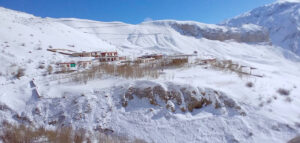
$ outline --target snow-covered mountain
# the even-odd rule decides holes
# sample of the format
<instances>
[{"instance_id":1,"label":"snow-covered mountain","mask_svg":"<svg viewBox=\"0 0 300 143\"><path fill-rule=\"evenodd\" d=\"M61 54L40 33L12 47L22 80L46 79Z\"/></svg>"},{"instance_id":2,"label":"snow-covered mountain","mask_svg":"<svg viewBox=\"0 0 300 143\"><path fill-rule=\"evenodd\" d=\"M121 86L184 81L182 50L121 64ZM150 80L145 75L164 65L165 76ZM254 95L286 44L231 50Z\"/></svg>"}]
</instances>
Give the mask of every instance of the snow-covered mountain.
<instances>
[{"instance_id":1,"label":"snow-covered mountain","mask_svg":"<svg viewBox=\"0 0 300 143\"><path fill-rule=\"evenodd\" d=\"M171 43L173 42L168 40L176 41L175 37L170 37L172 31L173 32L185 36L189 36L198 39L205 38L211 40L225 41L226 40L233 40L239 42L251 43L269 42L269 36L267 31L263 30L263 28L259 26L251 24L247 25L246 24L239 28L235 28L210 24L206 24L197 22L189 21L182 21L166 20L146 22L136 25L132 25L121 23L104 23L100 22L83 20L75 19L61 19L56 22L61 22L81 31L85 33L89 33L97 36L108 41L113 41L115 45L116 44L125 43L137 46L146 47L157 46L165 49L169 47L177 47L176 43ZM122 39L122 42L115 43L115 39ZM150 42L146 43L142 43L140 42L145 40ZM108 33L109 30L112 33ZM123 39L120 37L125 37ZM126 36L130 35L130 37Z\"/></svg>"},{"instance_id":2,"label":"snow-covered mountain","mask_svg":"<svg viewBox=\"0 0 300 143\"><path fill-rule=\"evenodd\" d=\"M50 128L57 126L71 125L78 128L85 128L89 130L106 130L118 135L122 135L142 139L148 142L229 142L285 142L299 134L300 100L300 74L299 57L283 49L270 45L270 34L263 27L252 24L242 24L237 27L222 26L189 21L179 21L169 20L145 22L135 25L118 22L102 22L78 19L65 19L41 18L28 14L0 8L0 119L15 123L33 124ZM242 65L255 68L262 77L250 76L241 77L237 74L203 67L199 65L181 68L164 70L157 79L146 77L138 79L128 79L116 76L104 76L100 79L89 80L86 84L69 81L71 74L46 74L48 65L53 65L57 62L69 62L77 59L69 56L47 51L48 48L65 49L75 51L118 51L120 55L135 57L148 53L155 53L170 54L179 53L190 54L197 50L198 58L211 57L223 60L230 60ZM24 68L25 75L18 79L14 77L19 68ZM284 95L279 94L279 89L289 93ZM37 97L36 91L43 97Z\"/></svg>"},{"instance_id":3,"label":"snow-covered mountain","mask_svg":"<svg viewBox=\"0 0 300 143\"><path fill-rule=\"evenodd\" d=\"M279 1L272 4L266 5L255 9L249 12L228 20L221 25L225 25L239 27L245 24L255 24L261 26L265 28L269 31L271 41L275 45L280 46L293 52L300 56L300 10L300 1L286 1L282 0L284 1Z\"/></svg>"}]
</instances>

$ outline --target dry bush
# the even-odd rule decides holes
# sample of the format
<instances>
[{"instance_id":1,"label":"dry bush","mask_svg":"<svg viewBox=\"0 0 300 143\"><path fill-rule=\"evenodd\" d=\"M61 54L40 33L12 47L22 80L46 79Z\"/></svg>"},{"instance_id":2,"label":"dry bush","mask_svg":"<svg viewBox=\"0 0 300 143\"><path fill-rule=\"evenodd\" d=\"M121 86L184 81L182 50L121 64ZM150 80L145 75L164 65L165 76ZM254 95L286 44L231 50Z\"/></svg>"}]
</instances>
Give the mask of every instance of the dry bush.
<instances>
[{"instance_id":1,"label":"dry bush","mask_svg":"<svg viewBox=\"0 0 300 143\"><path fill-rule=\"evenodd\" d=\"M51 74L53 70L53 67L50 65L48 65L47 70L48 74Z\"/></svg>"},{"instance_id":2,"label":"dry bush","mask_svg":"<svg viewBox=\"0 0 300 143\"><path fill-rule=\"evenodd\" d=\"M96 131L92 133L87 131L83 129L78 129L76 130L70 127L61 127L54 130L48 130L42 127L38 128L30 127L32 126L18 125L13 125L6 122L3 122L1 127L0 138L0 142L7 143L30 143L39 142L62 143L76 143L91 142L91 138L95 138L97 142L104 143L127 143L131 142L138 143L145 143L145 141L137 139L133 140L129 140L128 138L119 136L107 135L103 133L99 132L96 132Z\"/></svg>"},{"instance_id":3,"label":"dry bush","mask_svg":"<svg viewBox=\"0 0 300 143\"><path fill-rule=\"evenodd\" d=\"M101 63L100 65L94 66L91 68L84 71L79 71L75 73L72 73L70 76L71 81L79 82L82 83L86 83L87 81L101 78L104 75L116 76L121 77L128 79L135 79L147 77L155 79L159 77L159 71L162 69L173 68L177 68L182 67L188 63L188 59L174 59L172 60L161 60L160 62L152 63L129 63L120 65L105 63ZM57 74L71 72L66 70L56 71Z\"/></svg>"},{"instance_id":4,"label":"dry bush","mask_svg":"<svg viewBox=\"0 0 300 143\"><path fill-rule=\"evenodd\" d=\"M14 76L19 79L21 79L19 78L25 75L25 69L21 68L20 67L17 71L16 75Z\"/></svg>"},{"instance_id":5,"label":"dry bush","mask_svg":"<svg viewBox=\"0 0 300 143\"><path fill-rule=\"evenodd\" d=\"M159 64L156 65L156 68L162 69L165 68L180 68L184 66L188 63L188 58L180 58L176 59L166 59L160 60Z\"/></svg>"},{"instance_id":6,"label":"dry bush","mask_svg":"<svg viewBox=\"0 0 300 143\"><path fill-rule=\"evenodd\" d=\"M186 112L186 111L185 107L181 107L180 109L182 112Z\"/></svg>"},{"instance_id":7,"label":"dry bush","mask_svg":"<svg viewBox=\"0 0 300 143\"><path fill-rule=\"evenodd\" d=\"M98 66L95 66L87 70L81 72L77 72L71 75L71 81L79 82L83 82L85 83L89 80L99 79L100 78L104 75L118 76L121 77L128 79L134 79L146 77L157 78L159 77L159 73L157 69L151 69L151 67L146 65L140 65L136 64L132 65L130 64L120 65L106 64L102 64Z\"/></svg>"},{"instance_id":8,"label":"dry bush","mask_svg":"<svg viewBox=\"0 0 300 143\"><path fill-rule=\"evenodd\" d=\"M178 67L182 66L187 63L188 63L188 58L183 58L185 59L173 59L171 63L167 64L167 66L178 66Z\"/></svg>"},{"instance_id":9,"label":"dry bush","mask_svg":"<svg viewBox=\"0 0 300 143\"><path fill-rule=\"evenodd\" d=\"M233 63L233 61L231 60L217 60L213 62L207 62L207 64L208 64L214 69L223 71L232 72L238 74L239 77L243 77L245 75L250 75L250 74L243 71L243 66L239 64Z\"/></svg>"},{"instance_id":10,"label":"dry bush","mask_svg":"<svg viewBox=\"0 0 300 143\"><path fill-rule=\"evenodd\" d=\"M290 93L290 91L286 89L281 88L276 91L281 95L288 96Z\"/></svg>"}]
</instances>

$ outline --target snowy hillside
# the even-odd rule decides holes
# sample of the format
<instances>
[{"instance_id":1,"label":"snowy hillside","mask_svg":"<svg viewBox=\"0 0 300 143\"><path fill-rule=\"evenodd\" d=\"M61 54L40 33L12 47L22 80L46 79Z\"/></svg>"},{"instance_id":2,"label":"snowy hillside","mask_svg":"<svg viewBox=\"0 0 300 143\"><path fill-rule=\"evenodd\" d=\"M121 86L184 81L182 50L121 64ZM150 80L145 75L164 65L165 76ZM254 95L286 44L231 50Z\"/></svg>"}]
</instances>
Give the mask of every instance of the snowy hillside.
<instances>
[{"instance_id":1,"label":"snowy hillside","mask_svg":"<svg viewBox=\"0 0 300 143\"><path fill-rule=\"evenodd\" d=\"M47 65L52 62L59 61L69 61L68 57L58 54L46 52L48 48L68 49L75 51L108 50L115 50L115 46L111 45L96 37L91 35L85 34L63 24L54 22L31 15L10 10L0 7L0 21L1 26L0 28L1 54L1 58L0 63L3 68L0 69L0 72L4 75L9 78L11 77L8 72L12 72L8 70L16 70L16 67L19 66L27 69L30 73L36 75L40 73L40 71L37 71L35 66L39 66L39 64L43 63Z\"/></svg>"},{"instance_id":2,"label":"snowy hillside","mask_svg":"<svg viewBox=\"0 0 300 143\"><path fill-rule=\"evenodd\" d=\"M241 142L286 142L300 133L300 79L300 58L284 50L270 45L269 36L272 39L274 33L269 33L259 26L251 24L244 24L239 28L200 23L189 21L174 21L170 20L146 22L137 25L133 25L119 22L101 22L88 20L43 18L2 8L0 10L0 121L6 120L12 123L32 124L49 128L64 126L70 126L96 131L142 139L148 142L160 143L189 142L226 142L230 143ZM79 52L84 51L117 51L122 55L134 58L148 53L164 54L171 55L175 53L193 54L196 50L198 54L195 58L202 59L213 58L235 64L240 67L250 67L250 74L244 75L233 70L225 70L233 67L216 68L212 65L204 65L196 62L182 67L173 67L159 70L157 79L152 77L127 78L116 75L108 74L82 82L78 82L85 76L74 77L81 71L70 73L51 73L47 70L47 66L54 66L56 62L69 62L83 59L48 51L47 48L71 50ZM15 76L20 68L24 69L24 76Z\"/></svg>"},{"instance_id":3,"label":"snowy hillside","mask_svg":"<svg viewBox=\"0 0 300 143\"><path fill-rule=\"evenodd\" d=\"M201 41L203 39L207 39L220 41L231 40L247 43L269 43L269 37L268 33L258 26L254 25L245 25L240 28L232 28L223 26L219 26L211 24L205 24L197 22L187 21L174 21L170 20L160 21L146 22L136 25L132 25L118 22L108 23L94 21L74 19L60 19L54 21L63 23L74 28L86 33L96 36L109 42L119 46L127 49L134 48L134 50L140 50L145 51L154 50L158 52L166 51L167 53L171 51L175 52L179 52L188 53L194 50L200 49L199 45L203 45L201 49L205 48L203 44L198 43L206 43ZM191 42L188 47L186 44L187 39Z\"/></svg>"},{"instance_id":4,"label":"snowy hillside","mask_svg":"<svg viewBox=\"0 0 300 143\"><path fill-rule=\"evenodd\" d=\"M279 1L268 5L257 8L251 11L240 16L238 16L225 22L223 25L233 26L238 27L244 24L255 24L261 26L265 28L269 31L271 40L274 45L280 46L293 52L300 56L300 18L300 11L299 13L300 6L300 2L294 1Z\"/></svg>"}]
</instances>

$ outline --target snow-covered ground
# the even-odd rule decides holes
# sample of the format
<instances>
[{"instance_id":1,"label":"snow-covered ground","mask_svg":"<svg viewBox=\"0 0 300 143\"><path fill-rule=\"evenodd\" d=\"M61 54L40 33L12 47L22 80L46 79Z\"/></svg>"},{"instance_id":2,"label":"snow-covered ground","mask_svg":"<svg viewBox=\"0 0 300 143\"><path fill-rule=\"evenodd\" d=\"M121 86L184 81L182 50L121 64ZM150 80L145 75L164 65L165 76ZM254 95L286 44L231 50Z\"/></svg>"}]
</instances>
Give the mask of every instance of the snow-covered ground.
<instances>
[{"instance_id":1,"label":"snow-covered ground","mask_svg":"<svg viewBox=\"0 0 300 143\"><path fill-rule=\"evenodd\" d=\"M136 25L127 24L119 22L101 22L77 19L63 19L43 18L2 8L0 8L0 92L0 120L22 123L31 123L48 127L67 125L85 129L111 131L115 134L143 139L149 142L280 142L286 142L300 133L300 58L294 54L280 47L270 45L269 34L262 27L250 24L244 25L240 28L205 24L196 22L174 21L170 20L146 22ZM59 61L67 62L75 59L65 55L47 51L49 47L77 51L118 51L121 55L135 57L149 53L157 53L168 54L181 53L190 54L197 50L199 59L209 56L232 61L240 64L257 68L254 72L263 76L262 78L253 76L239 76L235 73L212 69L199 65L181 68L164 70L162 74L156 79L146 77L139 79L126 79L118 77L105 76L101 79L90 80L85 84L74 82L66 82L69 74L45 74L47 66ZM186 107L191 98L206 99L213 102L199 109L183 112L181 108ZM160 96L169 93L174 93L182 101L180 105L176 103L176 98L170 99L166 102ZM150 104L150 98L139 98L138 91L154 97L157 101L157 105ZM25 75L19 79L12 77L19 68L25 68ZM280 89L289 90L289 95L281 95L276 91ZM122 105L124 98L129 102L127 106ZM248 82L253 82L253 87L246 86ZM137 93L128 94L134 88ZM215 106L217 102L221 105L219 109ZM36 91L43 97L38 97ZM46 68L40 68L42 64ZM129 100L127 96L134 98ZM31 82L34 77L34 84Z\"/></svg>"}]
</instances>

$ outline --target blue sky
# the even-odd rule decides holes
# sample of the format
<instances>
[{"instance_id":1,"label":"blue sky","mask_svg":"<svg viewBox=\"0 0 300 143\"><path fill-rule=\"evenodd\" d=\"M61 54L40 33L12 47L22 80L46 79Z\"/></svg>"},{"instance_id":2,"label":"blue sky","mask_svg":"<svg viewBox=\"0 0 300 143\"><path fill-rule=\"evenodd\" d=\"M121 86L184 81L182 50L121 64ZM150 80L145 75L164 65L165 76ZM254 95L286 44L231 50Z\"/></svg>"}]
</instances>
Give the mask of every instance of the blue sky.
<instances>
[{"instance_id":1,"label":"blue sky","mask_svg":"<svg viewBox=\"0 0 300 143\"><path fill-rule=\"evenodd\" d=\"M96 20L101 21L120 21L135 24L142 22L147 18L150 18L154 20L166 19L185 20L190 20L208 23L218 23L224 20L248 11L252 9L276 1L274 0L0 0L0 6L32 14L43 17L55 17L53 18L70 17Z\"/></svg>"}]
</instances>

